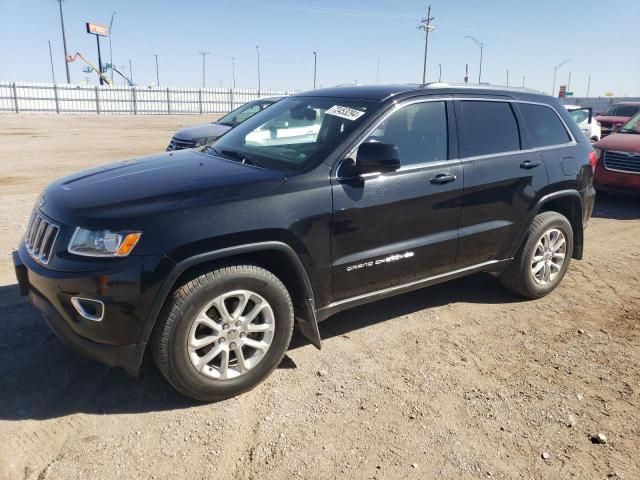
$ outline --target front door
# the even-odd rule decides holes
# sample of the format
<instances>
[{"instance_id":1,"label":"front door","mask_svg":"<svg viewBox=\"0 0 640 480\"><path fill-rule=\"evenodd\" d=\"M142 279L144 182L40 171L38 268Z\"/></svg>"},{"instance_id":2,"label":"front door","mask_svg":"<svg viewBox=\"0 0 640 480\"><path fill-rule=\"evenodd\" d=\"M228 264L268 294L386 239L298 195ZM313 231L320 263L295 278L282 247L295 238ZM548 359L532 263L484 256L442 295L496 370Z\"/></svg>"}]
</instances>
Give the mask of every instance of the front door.
<instances>
[{"instance_id":1,"label":"front door","mask_svg":"<svg viewBox=\"0 0 640 480\"><path fill-rule=\"evenodd\" d=\"M334 208L332 239L333 298L337 301L414 281L450 270L455 265L460 214L460 198L463 182L460 161L449 159L456 156L448 134L452 104L443 100L429 100L405 105L396 110L370 132L363 142L382 142L397 145L400 154L401 168L394 172L355 178L341 175L340 167L332 185Z\"/></svg>"}]
</instances>

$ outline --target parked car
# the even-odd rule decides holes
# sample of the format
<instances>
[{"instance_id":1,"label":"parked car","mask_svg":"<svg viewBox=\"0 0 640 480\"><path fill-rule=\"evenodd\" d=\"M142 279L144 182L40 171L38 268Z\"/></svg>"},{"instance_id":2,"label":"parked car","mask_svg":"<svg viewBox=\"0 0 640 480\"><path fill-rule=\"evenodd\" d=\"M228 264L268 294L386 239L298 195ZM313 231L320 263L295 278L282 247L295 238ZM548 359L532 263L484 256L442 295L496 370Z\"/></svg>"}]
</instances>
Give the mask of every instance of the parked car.
<instances>
[{"instance_id":1,"label":"parked car","mask_svg":"<svg viewBox=\"0 0 640 480\"><path fill-rule=\"evenodd\" d=\"M262 98L245 104L214 122L182 129L175 134L167 147L167 151L179 150L189 148L193 148L212 143L232 128L241 123L260 111L270 106L284 97L282 96L275 96Z\"/></svg>"},{"instance_id":2,"label":"parked car","mask_svg":"<svg viewBox=\"0 0 640 480\"><path fill-rule=\"evenodd\" d=\"M595 172L594 183L597 190L601 191L612 192L640 193L640 113L638 113L615 133L608 136L595 144L595 149L599 159Z\"/></svg>"},{"instance_id":3,"label":"parked car","mask_svg":"<svg viewBox=\"0 0 640 480\"><path fill-rule=\"evenodd\" d=\"M614 132L616 128L620 127L628 121L640 111L640 102L621 102L610 105L606 111L598 115L595 119L601 124L602 134L602 138Z\"/></svg>"},{"instance_id":4,"label":"parked car","mask_svg":"<svg viewBox=\"0 0 640 480\"><path fill-rule=\"evenodd\" d=\"M552 97L520 89L435 85L324 88L286 98L238 125L212 145L103 166L53 181L39 198L14 261L20 290L45 316L52 328L79 352L105 363L137 373L146 350L150 350L160 371L175 388L191 398L208 401L235 396L256 386L280 363L289 345L294 325L319 349L321 341L317 323L344 309L478 272L494 272L513 293L531 300L545 296L557 288L573 259L583 258L583 230L591 215L595 194L592 185L595 152L561 103Z\"/></svg>"},{"instance_id":5,"label":"parked car","mask_svg":"<svg viewBox=\"0 0 640 480\"><path fill-rule=\"evenodd\" d=\"M582 107L574 105L565 105L565 107L568 111L585 136L590 142L594 143L600 140L601 136L601 126L597 120L593 116L593 112L591 107Z\"/></svg>"}]
</instances>

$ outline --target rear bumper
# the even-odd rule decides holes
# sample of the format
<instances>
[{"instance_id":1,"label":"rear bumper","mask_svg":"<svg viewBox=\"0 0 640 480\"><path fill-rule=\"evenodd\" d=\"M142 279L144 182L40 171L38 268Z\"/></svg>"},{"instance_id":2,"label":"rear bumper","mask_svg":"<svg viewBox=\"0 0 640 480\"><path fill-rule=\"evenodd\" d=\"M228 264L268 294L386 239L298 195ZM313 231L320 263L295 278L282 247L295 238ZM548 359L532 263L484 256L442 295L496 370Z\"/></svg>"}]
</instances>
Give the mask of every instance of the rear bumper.
<instances>
[{"instance_id":1,"label":"rear bumper","mask_svg":"<svg viewBox=\"0 0 640 480\"><path fill-rule=\"evenodd\" d=\"M135 259L122 269L112 272L64 273L48 270L34 262L22 247L18 252L13 252L14 266L21 294L27 297L31 304L43 314L50 328L73 349L83 355L112 367L121 367L131 374L135 374L139 368L147 341L141 341L145 317L139 310L146 312L148 298L155 297L155 291L144 292L140 287L140 275L142 259ZM82 317L72 305L71 297L76 295L85 298L95 298L104 303L104 318L98 322Z\"/></svg>"}]
</instances>

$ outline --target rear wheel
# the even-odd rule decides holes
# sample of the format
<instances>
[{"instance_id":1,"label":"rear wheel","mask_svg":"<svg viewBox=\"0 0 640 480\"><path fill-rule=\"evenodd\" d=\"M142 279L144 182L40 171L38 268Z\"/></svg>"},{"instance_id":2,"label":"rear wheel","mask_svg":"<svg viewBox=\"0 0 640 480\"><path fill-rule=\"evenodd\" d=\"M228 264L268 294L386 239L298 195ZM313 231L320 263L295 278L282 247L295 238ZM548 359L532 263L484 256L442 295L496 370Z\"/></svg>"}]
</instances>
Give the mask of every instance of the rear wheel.
<instances>
[{"instance_id":1,"label":"rear wheel","mask_svg":"<svg viewBox=\"0 0 640 480\"><path fill-rule=\"evenodd\" d=\"M529 229L524 244L513 261L502 274L501 281L507 288L519 295L533 299L542 297L550 293L559 285L567 270L573 253L573 231L570 223L566 217L556 212L543 212L535 217Z\"/></svg>"},{"instance_id":2,"label":"rear wheel","mask_svg":"<svg viewBox=\"0 0 640 480\"><path fill-rule=\"evenodd\" d=\"M178 391L197 400L214 401L237 395L254 387L269 375L282 359L289 344L293 327L293 308L288 292L280 280L271 273L259 267L248 265L237 265L219 269L198 277L177 289L166 306L155 330L152 347L156 364L167 379Z\"/></svg>"}]
</instances>

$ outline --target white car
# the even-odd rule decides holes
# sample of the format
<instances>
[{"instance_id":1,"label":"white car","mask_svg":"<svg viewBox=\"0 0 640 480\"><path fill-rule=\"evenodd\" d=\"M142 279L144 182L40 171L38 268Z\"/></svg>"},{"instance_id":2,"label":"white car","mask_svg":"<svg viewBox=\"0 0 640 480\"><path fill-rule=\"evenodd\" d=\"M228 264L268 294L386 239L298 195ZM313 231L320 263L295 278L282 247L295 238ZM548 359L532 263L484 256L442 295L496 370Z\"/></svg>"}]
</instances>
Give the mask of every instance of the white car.
<instances>
[{"instance_id":1,"label":"white car","mask_svg":"<svg viewBox=\"0 0 640 480\"><path fill-rule=\"evenodd\" d=\"M601 124L594 118L592 108L588 106L584 108L576 105L564 105L587 139L594 143L598 142L601 138Z\"/></svg>"}]
</instances>

